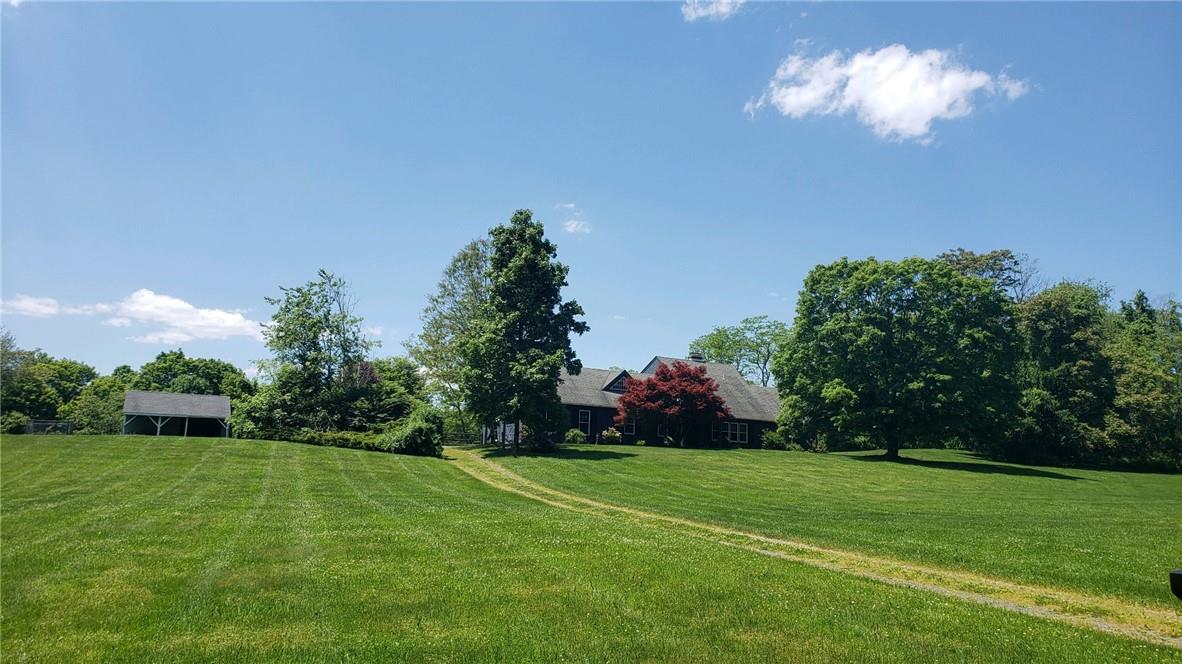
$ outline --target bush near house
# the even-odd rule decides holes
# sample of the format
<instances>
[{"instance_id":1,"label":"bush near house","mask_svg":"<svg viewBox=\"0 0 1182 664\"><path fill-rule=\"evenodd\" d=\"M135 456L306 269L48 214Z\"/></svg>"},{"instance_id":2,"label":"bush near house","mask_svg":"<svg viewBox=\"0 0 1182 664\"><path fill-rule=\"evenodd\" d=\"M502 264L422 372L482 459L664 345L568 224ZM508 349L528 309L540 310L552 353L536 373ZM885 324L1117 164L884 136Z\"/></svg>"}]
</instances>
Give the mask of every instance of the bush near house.
<instances>
[{"instance_id":1,"label":"bush near house","mask_svg":"<svg viewBox=\"0 0 1182 664\"><path fill-rule=\"evenodd\" d=\"M567 431L564 436L564 443L568 445L572 445L585 444L587 441L587 437L581 430L572 428Z\"/></svg>"}]
</instances>

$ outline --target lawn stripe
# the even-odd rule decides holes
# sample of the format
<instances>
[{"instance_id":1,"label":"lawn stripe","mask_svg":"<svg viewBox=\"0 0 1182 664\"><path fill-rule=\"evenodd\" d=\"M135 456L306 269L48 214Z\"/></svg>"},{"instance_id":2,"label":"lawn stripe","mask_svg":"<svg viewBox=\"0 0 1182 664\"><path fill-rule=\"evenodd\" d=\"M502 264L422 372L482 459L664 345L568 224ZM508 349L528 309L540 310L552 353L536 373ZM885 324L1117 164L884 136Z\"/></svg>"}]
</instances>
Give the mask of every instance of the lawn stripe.
<instances>
[{"instance_id":1,"label":"lawn stripe","mask_svg":"<svg viewBox=\"0 0 1182 664\"><path fill-rule=\"evenodd\" d=\"M775 538L690 519L649 512L590 499L550 488L527 479L471 450L448 448L454 453L458 467L475 478L496 488L530 498L558 508L605 517L623 517L640 524L677 531L760 554L850 574L880 582L938 593L942 595L1153 643L1182 649L1182 614L1172 610L1151 608L1113 598L1029 585L962 572L818 546L804 542Z\"/></svg>"}]
</instances>

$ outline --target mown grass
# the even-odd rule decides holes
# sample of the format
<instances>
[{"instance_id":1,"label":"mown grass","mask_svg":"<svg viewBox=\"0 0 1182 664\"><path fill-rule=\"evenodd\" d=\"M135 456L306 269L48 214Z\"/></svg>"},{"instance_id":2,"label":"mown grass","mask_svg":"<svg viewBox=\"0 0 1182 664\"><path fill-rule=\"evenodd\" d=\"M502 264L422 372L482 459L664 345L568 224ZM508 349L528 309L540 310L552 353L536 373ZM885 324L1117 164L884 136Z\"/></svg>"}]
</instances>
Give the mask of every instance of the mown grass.
<instances>
[{"instance_id":1,"label":"mown grass","mask_svg":"<svg viewBox=\"0 0 1182 664\"><path fill-rule=\"evenodd\" d=\"M584 446L548 456L497 457L497 462L541 484L590 498L813 543L944 566L1022 582L1115 596L1145 604L1179 608L1168 586L1168 571L1182 564L1182 476L1022 466L992 462L953 450L903 450L904 463L883 461L879 453L818 454L752 450L688 450L648 447Z\"/></svg>"},{"instance_id":2,"label":"mown grass","mask_svg":"<svg viewBox=\"0 0 1182 664\"><path fill-rule=\"evenodd\" d=\"M231 661L235 660L372 661L735 661L762 660L805 661L1161 661L1181 652L765 557L671 532L561 510L481 484L446 461L277 442L181 439L13 436L0 440L0 654L4 661Z\"/></svg>"}]
</instances>

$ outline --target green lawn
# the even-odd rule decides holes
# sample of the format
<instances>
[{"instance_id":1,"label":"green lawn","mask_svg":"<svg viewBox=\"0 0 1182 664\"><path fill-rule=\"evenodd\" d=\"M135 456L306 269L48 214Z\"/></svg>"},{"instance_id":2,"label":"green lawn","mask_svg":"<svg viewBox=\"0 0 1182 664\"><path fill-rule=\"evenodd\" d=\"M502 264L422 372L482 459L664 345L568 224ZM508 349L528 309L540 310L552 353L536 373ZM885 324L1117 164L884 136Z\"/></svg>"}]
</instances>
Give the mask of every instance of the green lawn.
<instances>
[{"instance_id":1,"label":"green lawn","mask_svg":"<svg viewBox=\"0 0 1182 664\"><path fill-rule=\"evenodd\" d=\"M555 508L481 484L447 461L285 443L207 439L9 436L0 440L0 649L4 661L274 660L729 661L1149 661L1182 660L1179 651L779 560L677 533ZM640 480L628 480L632 471L667 461L687 472L692 456L703 462L686 484L722 483L721 467L732 462L752 475L756 454L740 453L731 460L711 454L644 449L638 456L607 461L520 459L518 465L538 474L569 473L571 483L634 485L625 498L641 500ZM786 463L855 465L882 476L876 463L783 454Z\"/></svg>"},{"instance_id":2,"label":"green lawn","mask_svg":"<svg viewBox=\"0 0 1182 664\"><path fill-rule=\"evenodd\" d=\"M549 457L497 457L497 462L539 483L588 498L770 534L1041 585L1115 596L1149 605L1182 608L1168 589L1168 570L1182 566L1182 476L1021 466L996 463L951 450L903 450L908 463L898 464L880 460L880 453L817 454L752 450L687 450L652 447L586 446Z\"/></svg>"}]
</instances>

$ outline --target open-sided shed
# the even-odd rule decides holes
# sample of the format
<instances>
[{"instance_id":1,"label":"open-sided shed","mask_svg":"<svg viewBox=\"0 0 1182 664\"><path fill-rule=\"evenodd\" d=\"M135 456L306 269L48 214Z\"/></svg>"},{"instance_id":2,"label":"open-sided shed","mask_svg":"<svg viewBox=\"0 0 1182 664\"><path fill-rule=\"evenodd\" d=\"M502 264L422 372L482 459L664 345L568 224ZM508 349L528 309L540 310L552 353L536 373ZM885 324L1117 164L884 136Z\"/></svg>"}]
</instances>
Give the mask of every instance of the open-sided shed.
<instances>
[{"instance_id":1,"label":"open-sided shed","mask_svg":"<svg viewBox=\"0 0 1182 664\"><path fill-rule=\"evenodd\" d=\"M131 390L125 396L122 430L124 434L143 434L193 436L229 436L228 418L232 412L229 397L217 395L199 395Z\"/></svg>"}]
</instances>

